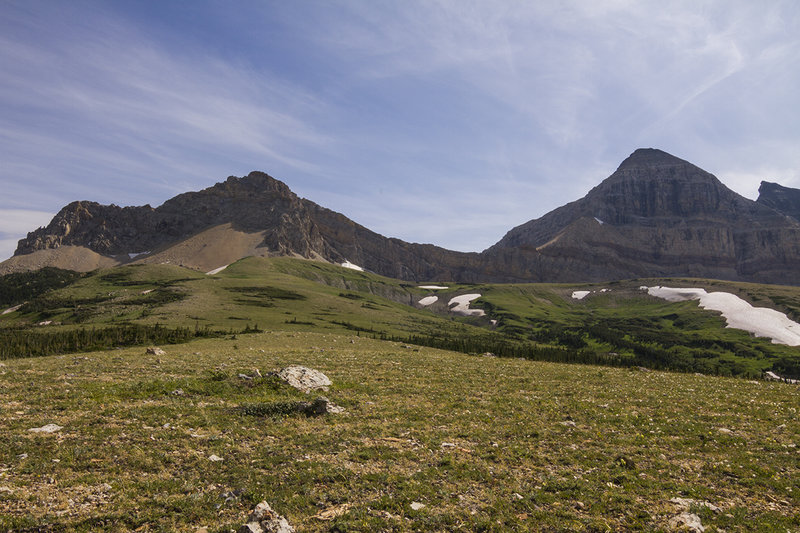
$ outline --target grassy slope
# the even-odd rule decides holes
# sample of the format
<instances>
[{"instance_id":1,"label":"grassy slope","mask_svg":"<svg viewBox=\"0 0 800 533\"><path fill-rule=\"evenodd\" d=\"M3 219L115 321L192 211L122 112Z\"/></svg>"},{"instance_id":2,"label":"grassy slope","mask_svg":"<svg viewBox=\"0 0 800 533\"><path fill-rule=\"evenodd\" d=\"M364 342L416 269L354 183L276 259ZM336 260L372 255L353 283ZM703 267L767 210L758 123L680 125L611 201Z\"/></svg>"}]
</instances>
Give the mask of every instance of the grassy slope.
<instances>
[{"instance_id":1,"label":"grassy slope","mask_svg":"<svg viewBox=\"0 0 800 533\"><path fill-rule=\"evenodd\" d=\"M213 277L171 265L128 266L96 273L32 302L18 312L1 317L0 324L11 326L50 321L61 324L38 331L51 331L85 325L109 325L133 323L234 330L253 325L270 330L360 332L370 335L384 334L404 337L418 335L458 339L478 337L559 347L617 358L650 367L677 368L705 373L757 377L782 361L790 361L788 367L800 368L798 350L755 338L743 331L726 328L717 314L699 309L696 302L671 303L644 295L639 285L697 286L736 293L756 305L774 307L796 318L800 315L800 288L684 279L618 282L580 286L549 284L479 285L451 285L447 291L428 291L404 282L322 263L286 258L251 258L237 262ZM473 304L488 311L488 318L453 319L445 305L453 295L478 292L484 296ZM437 294L441 300L429 309L415 309L412 304L428 294ZM586 299L576 300L570 296L574 289L594 290ZM498 321L497 328L490 328L489 317Z\"/></svg>"},{"instance_id":2,"label":"grassy slope","mask_svg":"<svg viewBox=\"0 0 800 533\"><path fill-rule=\"evenodd\" d=\"M0 369L0 530L14 529L191 531L201 526L220 532L239 527L254 504L265 498L301 531L464 531L559 530L591 531L661 529L678 510L668 499L681 496L710 502L722 508L720 513L697 509L705 525L732 531L793 531L800 528L800 429L797 386L736 379L478 357L330 333L278 332L207 340L169 347L167 355L149 357L142 348L8 361ZM248 381L237 377L257 367L263 373L290 364L302 364L322 370L335 381L328 397L348 412L321 418L262 418L245 415L236 407L259 402L278 402L303 396L267 378ZM57 433L43 436L26 430L51 422L65 427ZM410 508L412 501L427 505L417 512Z\"/></svg>"}]
</instances>

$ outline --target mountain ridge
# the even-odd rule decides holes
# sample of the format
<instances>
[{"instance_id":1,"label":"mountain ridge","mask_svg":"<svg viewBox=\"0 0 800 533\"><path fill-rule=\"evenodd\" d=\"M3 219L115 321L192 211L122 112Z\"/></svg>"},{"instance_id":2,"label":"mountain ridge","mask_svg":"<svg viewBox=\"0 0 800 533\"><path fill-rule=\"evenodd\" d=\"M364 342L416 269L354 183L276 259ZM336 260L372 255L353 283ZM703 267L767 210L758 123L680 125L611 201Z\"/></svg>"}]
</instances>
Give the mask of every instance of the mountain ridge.
<instances>
[{"instance_id":1,"label":"mountain ridge","mask_svg":"<svg viewBox=\"0 0 800 533\"><path fill-rule=\"evenodd\" d=\"M456 252L430 244L417 244L382 236L336 212L297 196L286 184L258 170L241 178L231 177L204 190L180 194L156 208L106 206L92 202L73 202L64 207L45 228L37 229L21 240L14 257L17 267L0 264L0 268L25 268L23 256L65 246L82 247L118 262L175 262L200 270L217 268L223 256L227 262L241 255L287 255L338 263L349 261L380 274L412 281L433 280L471 282L595 281L652 276L698 276L744 281L800 284L800 222L774 207L790 205L791 188L763 195L764 201L750 201L726 187L713 174L661 150L649 148L635 150L614 172L583 197L509 230L496 244L481 252ZM126 253L150 251L145 257L126 258ZM226 250L227 241L239 243L239 248ZM205 259L199 260L200 249L205 249Z\"/></svg>"}]
</instances>

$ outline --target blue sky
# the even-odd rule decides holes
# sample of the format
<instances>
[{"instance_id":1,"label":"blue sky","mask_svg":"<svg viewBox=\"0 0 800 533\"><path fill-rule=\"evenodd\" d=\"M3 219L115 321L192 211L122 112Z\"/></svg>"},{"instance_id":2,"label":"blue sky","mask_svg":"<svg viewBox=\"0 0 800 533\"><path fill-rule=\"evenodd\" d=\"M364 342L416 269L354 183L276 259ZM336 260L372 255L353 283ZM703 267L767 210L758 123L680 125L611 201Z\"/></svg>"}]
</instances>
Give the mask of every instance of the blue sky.
<instances>
[{"instance_id":1,"label":"blue sky","mask_svg":"<svg viewBox=\"0 0 800 533\"><path fill-rule=\"evenodd\" d=\"M283 181L299 194L385 235L467 251L480 251L500 239L507 230L578 198L609 175L636 147L658 147L712 172L735 191L754 199L761 179L800 188L800 3L789 1L496 1L138 1L3 1L0 12L0 259L12 255L17 241L73 200L156 206L180 192L202 189L228 177L260 169Z\"/></svg>"}]
</instances>

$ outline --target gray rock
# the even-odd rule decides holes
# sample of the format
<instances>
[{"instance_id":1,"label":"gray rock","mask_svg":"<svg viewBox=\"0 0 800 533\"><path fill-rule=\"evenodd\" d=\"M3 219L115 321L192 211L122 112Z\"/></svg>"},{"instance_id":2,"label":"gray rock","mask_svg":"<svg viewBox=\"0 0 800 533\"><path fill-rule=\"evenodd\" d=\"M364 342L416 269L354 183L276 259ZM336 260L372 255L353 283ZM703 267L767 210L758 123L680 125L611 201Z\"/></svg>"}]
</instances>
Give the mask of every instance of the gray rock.
<instances>
[{"instance_id":1,"label":"gray rock","mask_svg":"<svg viewBox=\"0 0 800 533\"><path fill-rule=\"evenodd\" d=\"M308 416L319 416L331 413L336 414L344 412L345 409L332 403L325 397L320 397L311 402L298 402L298 410Z\"/></svg>"},{"instance_id":2,"label":"gray rock","mask_svg":"<svg viewBox=\"0 0 800 533\"><path fill-rule=\"evenodd\" d=\"M696 533L702 533L706 530L700 519L696 514L684 512L672 518L668 523L669 528L674 531L688 531Z\"/></svg>"},{"instance_id":3,"label":"gray rock","mask_svg":"<svg viewBox=\"0 0 800 533\"><path fill-rule=\"evenodd\" d=\"M158 347L149 347L145 352L149 355L158 355L156 356L166 355L166 352L162 349Z\"/></svg>"},{"instance_id":4,"label":"gray rock","mask_svg":"<svg viewBox=\"0 0 800 533\"><path fill-rule=\"evenodd\" d=\"M291 386L303 392L308 393L313 390L321 390L327 392L332 383L330 379L320 371L297 365L293 365L282 369L277 375Z\"/></svg>"},{"instance_id":5,"label":"gray rock","mask_svg":"<svg viewBox=\"0 0 800 533\"><path fill-rule=\"evenodd\" d=\"M295 529L291 526L285 518L274 511L266 501L261 501L254 509L250 515L246 524L240 527L237 533L295 533Z\"/></svg>"}]
</instances>

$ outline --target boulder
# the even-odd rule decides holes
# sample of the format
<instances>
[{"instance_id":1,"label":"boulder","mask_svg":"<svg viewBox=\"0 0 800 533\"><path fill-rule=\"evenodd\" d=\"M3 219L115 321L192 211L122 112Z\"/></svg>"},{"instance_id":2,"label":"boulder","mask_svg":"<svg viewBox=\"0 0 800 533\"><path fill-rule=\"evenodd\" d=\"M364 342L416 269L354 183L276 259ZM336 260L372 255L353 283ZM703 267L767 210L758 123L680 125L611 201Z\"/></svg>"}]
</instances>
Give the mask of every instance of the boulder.
<instances>
[{"instance_id":1,"label":"boulder","mask_svg":"<svg viewBox=\"0 0 800 533\"><path fill-rule=\"evenodd\" d=\"M303 392L308 393L314 390L328 391L328 389L332 384L331 380L322 372L302 366L294 365L280 370L278 377L293 387Z\"/></svg>"}]
</instances>

